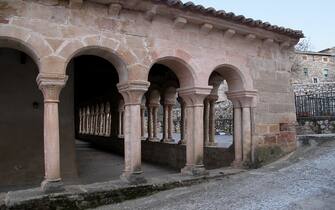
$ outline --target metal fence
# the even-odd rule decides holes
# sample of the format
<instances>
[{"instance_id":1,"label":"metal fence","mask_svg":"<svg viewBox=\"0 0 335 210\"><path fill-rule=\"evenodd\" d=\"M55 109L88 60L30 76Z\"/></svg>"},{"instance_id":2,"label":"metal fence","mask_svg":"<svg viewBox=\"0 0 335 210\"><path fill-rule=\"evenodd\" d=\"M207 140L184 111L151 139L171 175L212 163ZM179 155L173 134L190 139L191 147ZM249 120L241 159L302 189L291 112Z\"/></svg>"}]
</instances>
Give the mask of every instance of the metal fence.
<instances>
[{"instance_id":1,"label":"metal fence","mask_svg":"<svg viewBox=\"0 0 335 210\"><path fill-rule=\"evenodd\" d=\"M318 93L307 95L305 95L295 96L296 112L297 118L299 122L299 120L328 119L335 119L335 92L320 92L322 93Z\"/></svg>"}]
</instances>

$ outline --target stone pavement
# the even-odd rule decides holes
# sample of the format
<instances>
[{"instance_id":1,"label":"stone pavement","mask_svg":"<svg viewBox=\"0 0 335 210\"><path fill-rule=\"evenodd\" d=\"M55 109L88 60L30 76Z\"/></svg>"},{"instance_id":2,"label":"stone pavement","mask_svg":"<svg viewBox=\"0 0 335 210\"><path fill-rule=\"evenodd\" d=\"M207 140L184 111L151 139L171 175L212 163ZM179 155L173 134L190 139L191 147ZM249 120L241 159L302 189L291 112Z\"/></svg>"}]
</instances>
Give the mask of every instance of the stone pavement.
<instances>
[{"instance_id":1,"label":"stone pavement","mask_svg":"<svg viewBox=\"0 0 335 210\"><path fill-rule=\"evenodd\" d=\"M335 209L335 142L326 142L319 146L305 147L299 150L292 155L263 168L232 176L223 178L219 178L211 182L189 187L184 187L162 192L151 196L121 203L97 208L98 210L125 209L159 209L164 210L172 209L176 210L211 209L240 209L244 210L251 209L285 209L289 210L298 209L304 209L327 210Z\"/></svg>"},{"instance_id":2,"label":"stone pavement","mask_svg":"<svg viewBox=\"0 0 335 210\"><path fill-rule=\"evenodd\" d=\"M89 144L81 141L76 141L76 149L78 169L79 176L77 180L71 180L64 183L71 184L88 184L97 182L101 182L119 179L122 172L124 168L124 156L119 156L110 152L106 152L101 150L96 149ZM142 169L146 177L157 177L165 175L170 174L178 173L178 171L171 169L167 167L157 165L143 162L142 165Z\"/></svg>"}]
</instances>

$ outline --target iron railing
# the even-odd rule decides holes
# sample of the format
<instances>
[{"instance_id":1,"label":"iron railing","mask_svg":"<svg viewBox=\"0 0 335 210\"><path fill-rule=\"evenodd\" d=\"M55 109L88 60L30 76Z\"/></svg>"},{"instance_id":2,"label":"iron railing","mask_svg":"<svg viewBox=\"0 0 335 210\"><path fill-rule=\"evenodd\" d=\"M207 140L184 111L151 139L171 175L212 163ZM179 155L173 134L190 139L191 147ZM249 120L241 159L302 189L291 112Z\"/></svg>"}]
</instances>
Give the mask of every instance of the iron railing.
<instances>
[{"instance_id":1,"label":"iron railing","mask_svg":"<svg viewBox=\"0 0 335 210\"><path fill-rule=\"evenodd\" d=\"M297 120L314 120L331 119L335 119L335 92L322 92L313 94L307 95L305 95L295 96L295 100L296 110Z\"/></svg>"}]
</instances>

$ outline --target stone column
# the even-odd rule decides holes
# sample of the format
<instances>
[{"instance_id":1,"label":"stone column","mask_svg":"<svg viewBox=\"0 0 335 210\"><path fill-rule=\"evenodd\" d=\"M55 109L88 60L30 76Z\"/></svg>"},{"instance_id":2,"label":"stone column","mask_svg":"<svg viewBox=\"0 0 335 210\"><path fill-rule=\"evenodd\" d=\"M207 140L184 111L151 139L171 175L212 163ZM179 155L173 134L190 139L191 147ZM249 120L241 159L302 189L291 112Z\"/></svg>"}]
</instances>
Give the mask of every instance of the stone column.
<instances>
[{"instance_id":1,"label":"stone column","mask_svg":"<svg viewBox=\"0 0 335 210\"><path fill-rule=\"evenodd\" d=\"M215 141L215 135L216 131L215 126L215 103L218 99L218 96L210 96L209 101L209 133L208 142L206 142L206 146L215 146L217 145Z\"/></svg>"},{"instance_id":2,"label":"stone column","mask_svg":"<svg viewBox=\"0 0 335 210\"><path fill-rule=\"evenodd\" d=\"M62 89L65 85L67 80L67 76L63 75L58 76L43 74L39 74L37 78L37 82L40 90L43 92L44 100L44 151L45 171L45 175L44 180L41 185L43 191L47 192L51 192L63 190L63 185L61 181L60 168L60 150L59 127L59 111L58 113L59 96Z\"/></svg>"},{"instance_id":3,"label":"stone column","mask_svg":"<svg viewBox=\"0 0 335 210\"><path fill-rule=\"evenodd\" d=\"M250 111L250 107L242 107L242 124L243 148L243 160L246 161L250 161L251 159L251 120Z\"/></svg>"},{"instance_id":4,"label":"stone column","mask_svg":"<svg viewBox=\"0 0 335 210\"><path fill-rule=\"evenodd\" d=\"M151 114L153 114L152 110L152 106L148 105L148 120L147 124L148 128L148 140L152 140L153 136L152 127L152 119L153 115Z\"/></svg>"},{"instance_id":5,"label":"stone column","mask_svg":"<svg viewBox=\"0 0 335 210\"><path fill-rule=\"evenodd\" d=\"M118 137L120 138L123 138L122 133L122 111L119 110L119 128L118 135L119 133Z\"/></svg>"},{"instance_id":6,"label":"stone column","mask_svg":"<svg viewBox=\"0 0 335 210\"><path fill-rule=\"evenodd\" d=\"M144 127L145 121L145 106L143 105L141 105L141 112L140 110L141 114L140 112L141 116L141 139L144 140L145 140L145 125Z\"/></svg>"},{"instance_id":7,"label":"stone column","mask_svg":"<svg viewBox=\"0 0 335 210\"><path fill-rule=\"evenodd\" d=\"M186 141L186 165L181 171L182 174L189 175L203 175L207 174L203 164L204 147L203 132L203 120L198 120L203 118L204 100L206 96L210 93L211 87L199 87L197 88L190 88L180 89L179 92L180 96L183 98L186 104L186 116L187 114L186 123L186 131L185 135Z\"/></svg>"},{"instance_id":8,"label":"stone column","mask_svg":"<svg viewBox=\"0 0 335 210\"><path fill-rule=\"evenodd\" d=\"M157 136L157 128L158 112L158 107L160 106L154 105L152 107L152 139L150 140L155 141L159 141L158 137Z\"/></svg>"},{"instance_id":9,"label":"stone column","mask_svg":"<svg viewBox=\"0 0 335 210\"><path fill-rule=\"evenodd\" d=\"M181 98L180 102L181 108L181 119L180 132L181 132L179 144L186 144L185 134L186 132L185 128L186 128L185 124L186 118L186 110L185 106L186 107L185 103Z\"/></svg>"},{"instance_id":10,"label":"stone column","mask_svg":"<svg viewBox=\"0 0 335 210\"><path fill-rule=\"evenodd\" d=\"M174 105L167 103L165 103L164 106L164 124L163 139L162 141L166 143L170 143L174 142L173 138L172 137L173 117L172 119L172 106Z\"/></svg>"},{"instance_id":11,"label":"stone column","mask_svg":"<svg viewBox=\"0 0 335 210\"><path fill-rule=\"evenodd\" d=\"M233 107L234 112L233 117L234 124L233 139L234 143L235 159L232 165L236 167L241 167L242 165L243 155L242 157L243 152L242 147L242 113L240 103L237 99L234 99L230 101L232 101L234 108Z\"/></svg>"},{"instance_id":12,"label":"stone column","mask_svg":"<svg viewBox=\"0 0 335 210\"><path fill-rule=\"evenodd\" d=\"M206 146L209 142L209 118L210 110L210 106L208 98L207 97L204 101L204 119L203 117L204 123L204 140Z\"/></svg>"},{"instance_id":13,"label":"stone column","mask_svg":"<svg viewBox=\"0 0 335 210\"><path fill-rule=\"evenodd\" d=\"M125 168L123 174L121 175L121 179L128 182L135 184L146 182L143 176L141 168L141 116L140 112L141 106L141 101L144 94L148 89L150 83L143 81L132 81L116 85L123 96L125 103L124 128L124 146Z\"/></svg>"},{"instance_id":14,"label":"stone column","mask_svg":"<svg viewBox=\"0 0 335 210\"><path fill-rule=\"evenodd\" d=\"M163 137L162 142L163 142L167 143L168 141L168 105L166 104L164 104L163 109Z\"/></svg>"},{"instance_id":15,"label":"stone column","mask_svg":"<svg viewBox=\"0 0 335 210\"><path fill-rule=\"evenodd\" d=\"M168 138L169 142L174 142L172 134L173 132L173 105L171 104L169 104L168 109Z\"/></svg>"},{"instance_id":16,"label":"stone column","mask_svg":"<svg viewBox=\"0 0 335 210\"><path fill-rule=\"evenodd\" d=\"M234 106L234 134L235 154L235 158L234 165L242 165L242 163L247 163L252 161L251 157L252 149L252 144L251 111L251 107L255 107L255 100L257 95L257 91L237 91L235 92L228 92L226 93L229 99L233 102ZM239 145L240 141L243 144Z\"/></svg>"}]
</instances>

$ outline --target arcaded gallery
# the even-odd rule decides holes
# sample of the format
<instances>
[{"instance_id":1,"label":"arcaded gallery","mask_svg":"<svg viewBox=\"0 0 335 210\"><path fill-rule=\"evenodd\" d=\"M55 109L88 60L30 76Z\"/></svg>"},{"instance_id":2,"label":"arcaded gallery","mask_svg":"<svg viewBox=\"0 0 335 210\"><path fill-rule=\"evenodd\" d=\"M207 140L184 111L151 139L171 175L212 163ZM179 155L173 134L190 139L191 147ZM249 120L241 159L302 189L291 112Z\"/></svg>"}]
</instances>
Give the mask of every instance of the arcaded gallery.
<instances>
[{"instance_id":1,"label":"arcaded gallery","mask_svg":"<svg viewBox=\"0 0 335 210\"><path fill-rule=\"evenodd\" d=\"M0 12L0 191L40 186L46 191L74 183L85 184L120 179L133 184L145 183L148 178L178 173L187 176L204 176L214 169L225 167L251 167L256 160L259 149L279 148L283 154L293 151L296 147L294 124L296 120L293 94L289 84L291 64L290 57L294 46L303 36L302 32L277 26L235 14L173 0L81 0L51 1L15 0L4 2Z\"/></svg>"}]
</instances>

